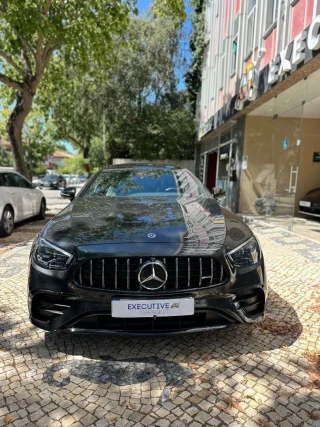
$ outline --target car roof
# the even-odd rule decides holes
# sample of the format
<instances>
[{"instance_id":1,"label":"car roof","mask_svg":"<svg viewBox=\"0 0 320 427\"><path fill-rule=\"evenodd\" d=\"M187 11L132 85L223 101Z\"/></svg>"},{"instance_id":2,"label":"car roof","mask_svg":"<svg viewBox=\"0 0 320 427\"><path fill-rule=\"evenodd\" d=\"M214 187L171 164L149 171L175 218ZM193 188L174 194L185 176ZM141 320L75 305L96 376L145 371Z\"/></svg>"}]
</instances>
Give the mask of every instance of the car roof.
<instances>
[{"instance_id":1,"label":"car roof","mask_svg":"<svg viewBox=\"0 0 320 427\"><path fill-rule=\"evenodd\" d=\"M160 169L167 170L175 170L180 169L182 168L171 165L162 164L142 163L128 163L126 164L112 165L104 168L101 170L105 171L117 169L140 169L148 167L149 169L162 170Z\"/></svg>"},{"instance_id":2,"label":"car roof","mask_svg":"<svg viewBox=\"0 0 320 427\"><path fill-rule=\"evenodd\" d=\"M14 167L0 167L0 172L15 172Z\"/></svg>"}]
</instances>

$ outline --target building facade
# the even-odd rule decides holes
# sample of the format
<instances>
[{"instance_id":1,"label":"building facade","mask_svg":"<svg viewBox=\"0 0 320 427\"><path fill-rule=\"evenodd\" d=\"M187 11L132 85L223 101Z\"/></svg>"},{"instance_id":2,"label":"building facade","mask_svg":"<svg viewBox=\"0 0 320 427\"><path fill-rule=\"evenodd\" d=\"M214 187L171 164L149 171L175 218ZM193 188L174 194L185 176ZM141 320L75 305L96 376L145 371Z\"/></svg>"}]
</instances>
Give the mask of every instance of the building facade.
<instances>
[{"instance_id":1,"label":"building facade","mask_svg":"<svg viewBox=\"0 0 320 427\"><path fill-rule=\"evenodd\" d=\"M320 43L320 0L212 0L207 3L205 12L206 40L198 115L199 119L198 140L196 148L197 156L197 173L208 188L223 187L227 192L226 206L237 212L253 215L266 215L276 218L284 218L288 221L299 212L299 201L305 193L320 186L320 163L313 160L319 158L315 154L320 152Z\"/></svg>"}]
</instances>

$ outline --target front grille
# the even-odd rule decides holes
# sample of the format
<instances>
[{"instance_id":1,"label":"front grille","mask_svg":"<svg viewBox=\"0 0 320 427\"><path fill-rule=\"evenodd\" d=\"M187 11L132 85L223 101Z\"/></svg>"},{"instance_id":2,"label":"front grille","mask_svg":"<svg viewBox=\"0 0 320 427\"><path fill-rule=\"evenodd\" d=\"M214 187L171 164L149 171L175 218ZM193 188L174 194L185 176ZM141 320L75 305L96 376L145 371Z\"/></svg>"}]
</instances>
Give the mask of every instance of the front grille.
<instances>
[{"instance_id":1,"label":"front grille","mask_svg":"<svg viewBox=\"0 0 320 427\"><path fill-rule=\"evenodd\" d=\"M75 284L83 287L103 290L136 291L147 290L142 288L138 280L138 270L140 265L147 261L151 258L105 258L103 259L93 259L84 263L78 270L75 275ZM169 257L167 258L156 258L165 264L168 275L168 279L166 283L159 291L164 291L168 290L175 291L202 288L221 284L226 282L228 277L226 271L221 264L214 259L210 258L181 258Z\"/></svg>"},{"instance_id":2,"label":"front grille","mask_svg":"<svg viewBox=\"0 0 320 427\"><path fill-rule=\"evenodd\" d=\"M320 214L320 203L319 205L315 204L313 204L312 207L301 207L300 205L300 211L303 212L316 214Z\"/></svg>"}]
</instances>

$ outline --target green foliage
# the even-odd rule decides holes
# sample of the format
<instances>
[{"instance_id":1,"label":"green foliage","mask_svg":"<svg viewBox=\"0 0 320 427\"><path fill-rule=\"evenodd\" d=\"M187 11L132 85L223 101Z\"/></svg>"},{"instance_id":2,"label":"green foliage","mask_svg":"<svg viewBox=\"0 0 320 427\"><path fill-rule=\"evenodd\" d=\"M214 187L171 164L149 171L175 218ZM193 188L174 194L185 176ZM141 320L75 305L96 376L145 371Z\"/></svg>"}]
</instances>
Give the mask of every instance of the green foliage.
<instances>
[{"instance_id":1,"label":"green foliage","mask_svg":"<svg viewBox=\"0 0 320 427\"><path fill-rule=\"evenodd\" d=\"M46 155L54 152L57 146L53 138L54 128L52 121L50 120L45 121L44 117L40 114L39 110L36 109L28 118L23 129L23 147L25 155L26 163L30 176L41 173L43 161Z\"/></svg>"},{"instance_id":2,"label":"green foliage","mask_svg":"<svg viewBox=\"0 0 320 427\"><path fill-rule=\"evenodd\" d=\"M91 144L93 138L101 135L101 127L103 110L102 105L103 101L100 94L100 87L102 83L102 76L97 77L93 77L88 74L83 76L79 74L75 68L71 66L67 67L65 63L59 58L55 58L48 70L48 73L39 92L38 102L43 111L47 111L55 124L55 140L66 140L72 143L76 148L80 149L85 157L88 157ZM57 94L53 98L52 93Z\"/></svg>"},{"instance_id":3,"label":"green foliage","mask_svg":"<svg viewBox=\"0 0 320 427\"><path fill-rule=\"evenodd\" d=\"M11 167L14 165L13 158L12 154L8 153L2 145L0 143L0 166L3 167Z\"/></svg>"},{"instance_id":4,"label":"green foliage","mask_svg":"<svg viewBox=\"0 0 320 427\"><path fill-rule=\"evenodd\" d=\"M94 168L98 169L98 170L107 165L107 162L104 143L101 139L97 138L93 138L92 143L90 149L89 156L91 167Z\"/></svg>"},{"instance_id":5,"label":"green foliage","mask_svg":"<svg viewBox=\"0 0 320 427\"><path fill-rule=\"evenodd\" d=\"M136 49L127 49L122 51L116 64L107 71L106 82L103 87L103 96L106 101L104 116L107 132L107 148L112 158L119 157L128 157L149 159L154 158L185 159L193 156L193 143L194 121L187 102L186 96L177 89L177 75L182 69L184 65L184 58L181 52L181 32L172 21L161 18L147 18L133 19L130 26L132 43Z\"/></svg>"},{"instance_id":6,"label":"green foliage","mask_svg":"<svg viewBox=\"0 0 320 427\"><path fill-rule=\"evenodd\" d=\"M193 9L193 12L191 17L192 27L192 31L190 37L190 47L192 54L192 61L190 67L190 69L186 75L186 82L190 101L194 114L196 110L197 95L201 87L201 80L204 56L205 44L205 10L206 0L193 0L190 4Z\"/></svg>"},{"instance_id":7,"label":"green foliage","mask_svg":"<svg viewBox=\"0 0 320 427\"><path fill-rule=\"evenodd\" d=\"M176 21L181 24L186 18L186 14L185 10L184 1L182 0L154 0L152 6L152 10L157 16L161 16L166 18L170 18Z\"/></svg>"},{"instance_id":8,"label":"green foliage","mask_svg":"<svg viewBox=\"0 0 320 427\"><path fill-rule=\"evenodd\" d=\"M63 162L63 166L56 169L59 174L75 174L84 175L85 172L84 165L83 155L79 154L69 159L65 159Z\"/></svg>"},{"instance_id":9,"label":"green foliage","mask_svg":"<svg viewBox=\"0 0 320 427\"><path fill-rule=\"evenodd\" d=\"M26 54L29 60L31 68L35 68L37 60L36 55L38 46L43 53L51 53L55 51L70 63L75 63L83 69L87 69L92 58L101 65L109 56L114 34L121 33L128 23L130 12L136 12L134 0L121 1L99 0L88 1L78 0L30 0L26 1L16 0L3 0L0 7L1 43L2 48L5 53L12 56L17 66L24 69L28 66L22 52ZM17 67L11 67L19 74Z\"/></svg>"},{"instance_id":10,"label":"green foliage","mask_svg":"<svg viewBox=\"0 0 320 427\"><path fill-rule=\"evenodd\" d=\"M126 45L120 37L117 49L117 58L112 65L105 68L95 77L93 71L84 76L79 75L73 66L66 67L59 57L53 60L38 95L38 101L44 111L48 111L56 129L55 140L67 140L80 149L84 156L91 158L91 167L100 168L113 158L120 157L185 159L193 156L193 143L194 121L185 95L177 90L177 76L184 66L184 58L181 52L181 31L172 20L147 16L142 18L132 18L128 30L125 35ZM92 70L98 67L93 63Z\"/></svg>"}]
</instances>

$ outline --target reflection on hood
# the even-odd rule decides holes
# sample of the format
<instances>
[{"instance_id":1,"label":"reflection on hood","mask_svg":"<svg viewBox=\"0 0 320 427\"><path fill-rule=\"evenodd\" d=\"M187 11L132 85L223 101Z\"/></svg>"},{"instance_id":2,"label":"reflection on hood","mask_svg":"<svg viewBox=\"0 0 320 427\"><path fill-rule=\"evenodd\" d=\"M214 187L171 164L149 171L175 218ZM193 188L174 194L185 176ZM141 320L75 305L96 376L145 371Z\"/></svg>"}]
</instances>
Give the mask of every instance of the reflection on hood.
<instances>
[{"instance_id":1,"label":"reflection on hood","mask_svg":"<svg viewBox=\"0 0 320 427\"><path fill-rule=\"evenodd\" d=\"M181 243L189 251L194 252L198 247L208 248L212 245L223 245L225 238L225 224L221 209L217 202L211 198L202 198L197 201L183 201L183 199L156 197L144 199L122 198L80 198L61 212L48 224L43 233L43 237L63 247L72 242L74 246L94 244L135 242L140 243ZM156 235L152 240L147 235L151 233Z\"/></svg>"}]
</instances>

